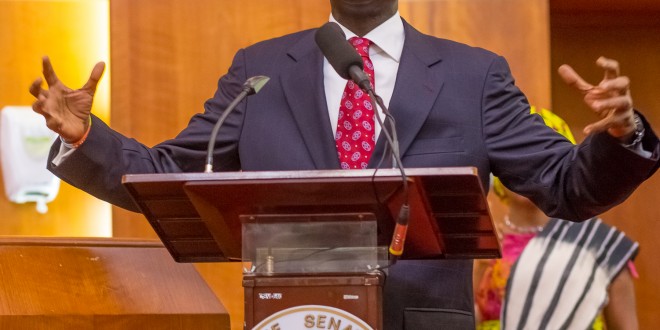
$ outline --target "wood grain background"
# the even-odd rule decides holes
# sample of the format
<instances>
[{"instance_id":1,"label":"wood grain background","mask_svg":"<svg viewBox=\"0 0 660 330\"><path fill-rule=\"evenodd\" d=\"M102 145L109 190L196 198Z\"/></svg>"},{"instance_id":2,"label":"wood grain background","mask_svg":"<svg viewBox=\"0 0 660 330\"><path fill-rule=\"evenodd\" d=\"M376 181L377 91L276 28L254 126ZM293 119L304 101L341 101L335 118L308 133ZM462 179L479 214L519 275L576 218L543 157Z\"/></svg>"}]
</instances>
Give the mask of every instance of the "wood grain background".
<instances>
[{"instance_id":1,"label":"wood grain background","mask_svg":"<svg viewBox=\"0 0 660 330\"><path fill-rule=\"evenodd\" d=\"M95 61L109 59L110 65L103 80L111 92L109 101L97 100L94 106L111 109L111 114L103 117L118 131L151 145L173 136L183 128L192 114L203 111L203 102L213 95L218 79L227 69L235 52L240 48L262 40L304 29L317 27L327 21L329 10L328 0L194 0L144 0L0 1L0 22L10 28L0 30L0 91L0 105L32 103L26 87L40 72L40 55L50 54L62 78L73 85L83 83ZM657 128L660 124L660 99L656 90L660 83L660 42L657 36L660 31L660 2L652 0L575 2L567 0L400 0L400 10L403 17L423 32L489 49L506 56L517 82L533 104L553 109L570 123L579 140L581 128L594 119L577 95L558 80L556 69L562 62L571 64L590 81L598 81L602 75L593 63L600 54L618 59L622 65L622 72L632 78L632 92L636 105ZM660 322L655 313L660 286L654 275L660 272L655 253L660 243L655 237L660 230L660 177L656 175L637 190L626 202L604 215L607 222L615 224L641 243L641 251L636 263L641 276L636 285L641 328L650 328ZM0 199L0 235L27 235L92 236L110 216L109 206L65 184L47 216L36 215L32 206L12 204ZM239 264L197 264L197 268L231 313L233 329L242 329L242 291ZM112 208L113 235L117 237L156 237L142 215ZM80 19L99 6L109 13L109 29L104 32L91 28L93 23ZM108 33L109 51L99 55L94 33ZM58 16L43 14L57 10Z\"/></svg>"}]
</instances>

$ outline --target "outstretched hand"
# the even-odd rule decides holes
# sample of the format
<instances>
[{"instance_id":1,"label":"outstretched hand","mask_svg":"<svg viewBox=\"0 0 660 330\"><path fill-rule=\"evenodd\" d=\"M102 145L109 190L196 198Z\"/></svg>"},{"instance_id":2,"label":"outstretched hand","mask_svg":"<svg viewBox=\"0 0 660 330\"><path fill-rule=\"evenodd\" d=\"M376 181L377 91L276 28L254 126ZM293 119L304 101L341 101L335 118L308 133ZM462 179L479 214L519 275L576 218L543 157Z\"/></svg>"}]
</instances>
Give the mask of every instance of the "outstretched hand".
<instances>
[{"instance_id":1,"label":"outstretched hand","mask_svg":"<svg viewBox=\"0 0 660 330\"><path fill-rule=\"evenodd\" d=\"M36 79L29 88L30 92L37 100L33 103L32 107L34 111L44 116L46 120L47 127L60 135L66 142L71 143L75 142L81 139L87 131L89 124L89 118L96 88L105 68L105 63L100 62L95 65L88 80L82 88L74 90L64 85L58 78L48 57L43 57L43 74L49 89L42 89L42 78Z\"/></svg>"},{"instance_id":2,"label":"outstretched hand","mask_svg":"<svg viewBox=\"0 0 660 330\"><path fill-rule=\"evenodd\" d=\"M595 63L605 71L604 79L595 86L588 83L579 76L570 66L565 64L559 67L558 72L567 84L579 90L584 96L584 101L601 119L594 123L587 125L583 130L585 134L589 134L607 130L609 134L619 139L624 142L633 134L635 127L633 105L629 89L630 79L619 75L619 65L617 61L601 57Z\"/></svg>"}]
</instances>

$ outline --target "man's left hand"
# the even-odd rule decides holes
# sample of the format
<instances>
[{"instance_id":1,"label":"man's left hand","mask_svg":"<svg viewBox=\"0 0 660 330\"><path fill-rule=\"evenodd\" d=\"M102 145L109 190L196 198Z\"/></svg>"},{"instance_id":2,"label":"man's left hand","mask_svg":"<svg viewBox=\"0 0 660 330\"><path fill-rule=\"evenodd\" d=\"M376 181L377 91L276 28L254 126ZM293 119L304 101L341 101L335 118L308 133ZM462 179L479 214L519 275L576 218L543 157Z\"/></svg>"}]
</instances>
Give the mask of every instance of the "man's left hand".
<instances>
[{"instance_id":1,"label":"man's left hand","mask_svg":"<svg viewBox=\"0 0 660 330\"><path fill-rule=\"evenodd\" d=\"M628 77L619 75L619 62L604 57L600 57L595 63L605 71L604 79L595 86L588 83L577 74L570 66L565 64L559 67L558 72L567 84L576 88L584 95L584 101L601 119L594 123L587 125L583 130L585 134L589 134L607 130L609 134L617 138L623 143L627 143L635 129L633 104L629 89L630 81Z\"/></svg>"}]
</instances>

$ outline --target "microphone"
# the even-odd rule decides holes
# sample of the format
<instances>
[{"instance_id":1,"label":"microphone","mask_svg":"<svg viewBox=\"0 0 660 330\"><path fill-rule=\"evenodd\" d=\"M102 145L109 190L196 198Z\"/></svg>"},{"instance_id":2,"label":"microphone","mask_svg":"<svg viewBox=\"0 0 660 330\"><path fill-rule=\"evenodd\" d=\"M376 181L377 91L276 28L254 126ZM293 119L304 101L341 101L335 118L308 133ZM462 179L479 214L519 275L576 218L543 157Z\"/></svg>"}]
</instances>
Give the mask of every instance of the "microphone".
<instances>
[{"instance_id":1,"label":"microphone","mask_svg":"<svg viewBox=\"0 0 660 330\"><path fill-rule=\"evenodd\" d=\"M230 103L216 123L212 131L208 145L206 163L204 173L213 173L213 152L217 136L220 128L229 114L241 101L249 95L252 95L258 93L264 85L268 82L270 78L265 76L253 76L255 77L248 78L243 85L242 90L236 98Z\"/></svg>"},{"instance_id":2,"label":"microphone","mask_svg":"<svg viewBox=\"0 0 660 330\"><path fill-rule=\"evenodd\" d=\"M383 131L394 154L398 156L398 140L396 136L395 122L381 98L374 91L368 76L364 71L364 66L362 58L355 50L346 39L344 32L338 24L333 22L326 23L317 30L315 36L315 41L330 64L343 79L352 80L362 89L367 92L370 97L382 110L387 119L389 119L390 127L394 138L392 138L381 120L380 116L376 116L380 126L384 128ZM394 160L401 166L400 161Z\"/></svg>"},{"instance_id":3,"label":"microphone","mask_svg":"<svg viewBox=\"0 0 660 330\"><path fill-rule=\"evenodd\" d=\"M344 32L338 24L333 22L328 22L319 28L315 34L315 41L328 61L335 70L343 79L352 80L361 88L366 91L373 90L368 76L364 71L364 66L362 58L347 41Z\"/></svg>"},{"instance_id":4,"label":"microphone","mask_svg":"<svg viewBox=\"0 0 660 330\"><path fill-rule=\"evenodd\" d=\"M347 41L344 32L338 24L333 22L327 22L316 31L315 41L330 64L342 78L352 80L369 95L372 100L376 102L383 112L389 125L389 129L384 125L379 115L375 115L391 150L394 162L400 171L403 183L404 201L397 218L389 251L393 258L392 264L396 262L397 257L402 256L409 218L409 196L408 181L400 158L394 118L389 112L381 97L376 94L367 75L364 71L364 65L361 57Z\"/></svg>"}]
</instances>

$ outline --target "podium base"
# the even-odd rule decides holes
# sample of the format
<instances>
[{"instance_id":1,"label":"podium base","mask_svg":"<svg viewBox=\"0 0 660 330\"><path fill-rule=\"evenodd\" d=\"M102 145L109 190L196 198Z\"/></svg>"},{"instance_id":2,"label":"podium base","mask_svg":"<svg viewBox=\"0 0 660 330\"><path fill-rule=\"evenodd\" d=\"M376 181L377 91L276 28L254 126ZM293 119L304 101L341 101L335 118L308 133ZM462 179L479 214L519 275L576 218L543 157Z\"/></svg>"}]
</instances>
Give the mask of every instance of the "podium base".
<instances>
[{"instance_id":1,"label":"podium base","mask_svg":"<svg viewBox=\"0 0 660 330\"><path fill-rule=\"evenodd\" d=\"M381 273L353 273L349 274L285 275L244 275L243 284L245 295L245 329L294 329L308 328L337 329L382 329L382 296L384 277Z\"/></svg>"}]
</instances>

